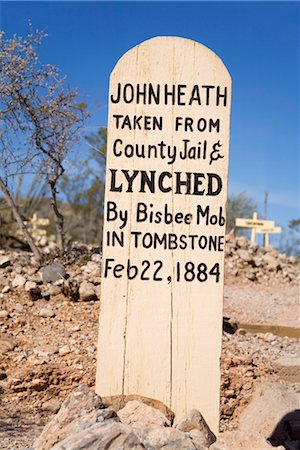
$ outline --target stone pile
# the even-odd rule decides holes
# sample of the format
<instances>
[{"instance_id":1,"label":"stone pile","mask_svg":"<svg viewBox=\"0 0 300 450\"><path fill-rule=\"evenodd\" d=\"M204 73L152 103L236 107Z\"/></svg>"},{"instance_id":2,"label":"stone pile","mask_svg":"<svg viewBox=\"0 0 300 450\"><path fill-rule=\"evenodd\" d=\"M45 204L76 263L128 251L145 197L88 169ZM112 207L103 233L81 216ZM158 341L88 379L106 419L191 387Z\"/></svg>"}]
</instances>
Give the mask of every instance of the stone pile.
<instances>
[{"instance_id":1,"label":"stone pile","mask_svg":"<svg viewBox=\"0 0 300 450\"><path fill-rule=\"evenodd\" d=\"M119 408L115 406L119 404L117 397L112 405L106 398L102 398L95 394L93 390L85 385L81 385L74 390L63 403L58 412L45 427L35 443L34 450L95 450L99 449L114 450L144 449L149 450L241 450L245 449L260 450L267 450L273 447L271 443L280 449L297 449L300 442L297 427L299 416L299 411L290 412L297 407L298 400L293 390L279 382L266 382L258 385L253 400L241 416L240 430L222 433L216 437L207 424L200 412L194 409L189 412L187 416L176 422L174 415L166 406L153 400L154 406L147 404L152 399L128 400Z\"/></svg>"},{"instance_id":2,"label":"stone pile","mask_svg":"<svg viewBox=\"0 0 300 450\"><path fill-rule=\"evenodd\" d=\"M48 300L51 296L55 296L61 293L72 300L77 301L94 301L100 299L101 269L101 254L99 248L76 243L69 247L62 258L57 256L57 250L54 244L50 243L42 249L49 262L39 269L30 252L15 250L8 251L0 249L0 295L4 295L16 290L22 290L28 293L33 301L40 299ZM294 257L289 257L284 254L278 253L273 247L264 248L252 243L244 237L236 237L230 234L226 237L225 260L225 276L233 276L241 279L265 283L274 279L288 283L293 282L299 279L299 261Z\"/></svg>"},{"instance_id":3,"label":"stone pile","mask_svg":"<svg viewBox=\"0 0 300 450\"><path fill-rule=\"evenodd\" d=\"M251 243L246 237L236 237L231 233L226 236L225 259L225 267L226 273L234 276L239 277L255 282L261 282L265 283L274 279L289 283L294 281L299 280L299 261L296 257L290 256L289 258L286 254L278 253L274 248L270 246L266 248L262 247L255 243Z\"/></svg>"},{"instance_id":4,"label":"stone pile","mask_svg":"<svg viewBox=\"0 0 300 450\"><path fill-rule=\"evenodd\" d=\"M16 421L15 416L20 405L26 413L17 419L18 426L34 419L39 430L30 436L37 436L51 414L56 413L66 396L81 382L93 387L95 380L96 350L99 310L101 253L99 248L76 244L59 258L55 255L53 246L47 246L49 258L41 268L36 265L30 253L22 251L0 251L0 398L2 419L10 426ZM286 367L272 368L273 363L286 358L294 359L298 353L297 339L266 334L253 334L239 330L234 334L223 333L221 403L221 413L220 430L226 432L234 432L238 429L239 417L251 400L257 381L281 376L286 380ZM267 275L271 287L278 288L278 284L271 282L277 280L281 286L283 280L290 283L297 279L297 264L293 258L286 258L271 249L266 250L258 248L242 238L233 239L229 236L227 240L226 263L229 286L246 283L240 302L244 310L245 296L257 289L263 289ZM160 409L167 420L159 434L159 442L166 442L165 449L172 449L167 440L174 440L179 433L188 434L179 448L196 448L198 431L183 431L171 426L172 418L165 409ZM126 406L124 402L104 404L114 410L118 417L112 427L117 436L123 436L124 427L134 428L132 423L124 424L121 411ZM147 434L132 432L145 448L161 448L151 444L158 435L152 431ZM256 282L249 281L245 274L255 268L252 261L261 257L265 262L256 273ZM299 375L289 370L289 379L299 393ZM10 449L14 442L4 432L0 430L0 442L4 442ZM276 270L270 268L270 260L269 255L278 262ZM219 440L209 448L216 450L222 450ZM284 296L278 316L286 304L291 305ZM287 291L296 290L296 285L284 285ZM248 262L239 250L248 251ZM33 442L20 435L19 439L23 442ZM283 277L284 269L290 273L290 277ZM228 267L228 263L234 264L233 268ZM22 444L21 449L30 446ZM233 272L238 265L238 273ZM262 305L259 300L257 310ZM255 286L255 282L264 284ZM228 449L234 450L229 444Z\"/></svg>"},{"instance_id":5,"label":"stone pile","mask_svg":"<svg viewBox=\"0 0 300 450\"><path fill-rule=\"evenodd\" d=\"M22 291L28 294L32 301L42 299L47 300L51 297L55 297L61 293L75 301L94 301L99 300L100 296L101 272L101 256L98 249L94 249L88 246L75 246L61 258L55 258L51 253L53 246L49 245L48 250L49 258L51 262L39 268L30 253L22 251L8 251L0 250L0 296L2 297L16 290L20 292ZM51 313L44 311L40 314L45 317L51 317Z\"/></svg>"},{"instance_id":6,"label":"stone pile","mask_svg":"<svg viewBox=\"0 0 300 450\"><path fill-rule=\"evenodd\" d=\"M164 405L157 403L158 409L141 401L135 400L129 401L120 409L114 407L106 400L101 398L91 389L84 385L79 385L63 403L58 413L46 426L35 444L35 450L78 450L83 448L93 450L104 448L108 450L146 449L151 450L165 449L184 450L206 450L216 441L216 437L210 429L199 411L193 410L173 427L172 425L173 413Z\"/></svg>"}]
</instances>

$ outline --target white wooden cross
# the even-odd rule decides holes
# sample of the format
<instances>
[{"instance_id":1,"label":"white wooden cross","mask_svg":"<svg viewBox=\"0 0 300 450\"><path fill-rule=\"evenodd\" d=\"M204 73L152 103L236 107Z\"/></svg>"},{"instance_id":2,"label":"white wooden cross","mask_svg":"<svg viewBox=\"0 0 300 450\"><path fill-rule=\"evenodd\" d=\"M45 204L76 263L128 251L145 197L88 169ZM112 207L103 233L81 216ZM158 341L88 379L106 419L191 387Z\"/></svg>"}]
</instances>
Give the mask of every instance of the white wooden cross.
<instances>
[{"instance_id":1,"label":"white wooden cross","mask_svg":"<svg viewBox=\"0 0 300 450\"><path fill-rule=\"evenodd\" d=\"M32 231L32 234L36 236L45 236L47 233L45 229L42 229L38 227L41 226L45 226L49 225L50 222L48 218L38 218L36 213L35 212L29 222L29 225Z\"/></svg>"},{"instance_id":2,"label":"white wooden cross","mask_svg":"<svg viewBox=\"0 0 300 450\"><path fill-rule=\"evenodd\" d=\"M235 224L236 227L247 228L251 228L251 242L256 243L256 234L265 234L264 244L265 242L265 247L269 246L269 234L277 233L281 233L281 227L275 227L275 221L258 219L258 215L257 212L254 212L252 218L253 219L237 218L236 217Z\"/></svg>"}]
</instances>

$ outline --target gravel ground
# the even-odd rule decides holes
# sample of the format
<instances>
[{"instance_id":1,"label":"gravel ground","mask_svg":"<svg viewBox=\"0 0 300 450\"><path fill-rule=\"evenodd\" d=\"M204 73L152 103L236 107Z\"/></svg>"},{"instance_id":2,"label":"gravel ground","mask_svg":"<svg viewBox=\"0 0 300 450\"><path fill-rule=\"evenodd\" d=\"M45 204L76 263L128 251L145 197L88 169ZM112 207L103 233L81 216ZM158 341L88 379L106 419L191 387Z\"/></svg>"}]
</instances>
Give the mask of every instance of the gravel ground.
<instances>
[{"instance_id":1,"label":"gravel ground","mask_svg":"<svg viewBox=\"0 0 300 450\"><path fill-rule=\"evenodd\" d=\"M242 323L275 325L300 328L299 284L287 284L277 283L265 286L261 284L241 284L233 282L225 285L224 294L224 315L228 315L234 321Z\"/></svg>"},{"instance_id":2,"label":"gravel ground","mask_svg":"<svg viewBox=\"0 0 300 450\"><path fill-rule=\"evenodd\" d=\"M11 349L0 355L0 448L13 450L30 448L43 427L65 398L78 384L85 383L93 387L95 379L96 353L98 318L100 302L71 302L61 294L51 297L49 301L42 299L33 302L23 290L15 290L2 300L1 308L9 312L9 317L0 319L0 349L5 343L6 335L10 336ZM298 341L294 338L275 336L271 333L263 334L254 334L239 330L234 334L223 333L221 396L221 416L220 427L221 431L237 429L239 415L251 398L255 384L261 380L276 379L283 376L299 390L297 383L289 379L289 370L285 373L279 371L277 367L278 360L296 358ZM298 287L295 283L287 284L276 282L266 286L248 281L228 277L225 288L224 314L239 322L271 324L298 327L299 307ZM52 317L39 317L42 308L49 308L56 314Z\"/></svg>"}]
</instances>

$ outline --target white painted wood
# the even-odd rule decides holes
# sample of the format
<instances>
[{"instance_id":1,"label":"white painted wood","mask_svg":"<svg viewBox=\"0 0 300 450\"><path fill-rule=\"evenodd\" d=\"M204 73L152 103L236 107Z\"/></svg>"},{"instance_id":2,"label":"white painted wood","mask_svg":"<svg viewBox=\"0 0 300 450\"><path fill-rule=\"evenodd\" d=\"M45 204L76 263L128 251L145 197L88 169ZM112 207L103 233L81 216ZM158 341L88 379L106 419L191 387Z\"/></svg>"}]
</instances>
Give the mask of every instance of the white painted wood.
<instances>
[{"instance_id":1,"label":"white painted wood","mask_svg":"<svg viewBox=\"0 0 300 450\"><path fill-rule=\"evenodd\" d=\"M282 228L280 227L269 227L271 228L263 227L257 227L256 229L256 233L259 234L271 234L275 233L276 234L280 234L282 232Z\"/></svg>"},{"instance_id":2,"label":"white painted wood","mask_svg":"<svg viewBox=\"0 0 300 450\"><path fill-rule=\"evenodd\" d=\"M169 406L179 418L193 408L199 409L214 432L218 432L220 379L219 361L221 348L224 260L225 210L227 191L231 79L223 63L211 50L196 42L177 37L157 37L141 44L126 53L117 64L110 78L110 95L116 101L119 82L122 89L126 86L126 104L123 100L109 104L106 198L106 218L104 228L103 271L97 368L96 391L101 395L138 394L160 400ZM174 235L178 240L181 235L198 237L186 239L189 243L186 249L172 249L135 247L133 232ZM147 273L152 279L156 261L161 261L163 266L159 273L161 281L135 279L129 281L121 270L114 276L110 268L105 275L109 257L125 267L128 261L141 269L143 261L150 261L150 269ZM126 192L124 175L121 170L154 172L156 177L165 172L162 182L163 187L172 187L172 192L162 192L155 183L155 192L139 192L139 173L133 182L132 193ZM142 202L147 205L148 211L191 214L191 223L166 223L137 222L137 205ZM173 161L165 155L141 158L136 155L124 157L124 145L158 145L161 141L177 148L177 158ZM153 117L162 118L162 130L117 129L115 115L147 116L152 129ZM133 86L161 87L159 104L130 101L129 83ZM218 263L220 276L209 274L206 281L187 281L183 279L184 266L187 262L207 265L206 274ZM189 193L176 194L176 172L182 173L182 180L189 172L194 183L196 175L204 184L197 189L205 192L197 196L192 186ZM115 202L118 211L129 214L127 224L120 230L121 220L110 220L107 214L109 202ZM184 147L184 140L190 140L189 146L201 147L203 153L195 159L178 157L178 151ZM220 251L201 249L198 244L192 250L191 241L202 243L210 237L220 236ZM124 246L111 246L106 237L113 232L124 233ZM193 131L175 126L176 117L189 118L193 121ZM206 217L197 222L197 210L200 206L204 212L208 206L212 223L206 224ZM169 91L173 88L182 95L174 95L174 106L170 100L170 94L165 102L163 95L165 84ZM211 191L216 190L217 180L221 180L222 187L217 195L208 195L208 177L212 182ZM200 119L200 125L211 123L211 131L199 131L195 125ZM177 262L180 266L181 279L177 281ZM122 185L122 192L112 192L113 186L118 187ZM216 95L224 93L226 88L226 106L223 97ZM206 141L206 158L203 158L204 141ZM111 169L115 171L116 178L113 184ZM196 96L197 88L201 96L201 104ZM118 138L124 143L118 142L114 155L114 146ZM219 129L212 125L219 119ZM200 279L206 275L200 273Z\"/></svg>"},{"instance_id":3,"label":"white painted wood","mask_svg":"<svg viewBox=\"0 0 300 450\"><path fill-rule=\"evenodd\" d=\"M256 212L254 212L253 215L252 219L248 218L236 218L235 220L235 224L237 227L254 228L261 228L259 229L268 228L272 228L275 226L275 222L270 220L268 220L258 219L258 216Z\"/></svg>"},{"instance_id":4,"label":"white painted wood","mask_svg":"<svg viewBox=\"0 0 300 450\"><path fill-rule=\"evenodd\" d=\"M251 242L254 243L256 242L256 234L264 234L265 247L269 247L269 233L276 233L278 234L282 232L281 227L275 227L275 222L270 220L266 220L258 219L258 215L254 211L252 219L238 218L235 219L235 226L245 228L251 228Z\"/></svg>"}]
</instances>

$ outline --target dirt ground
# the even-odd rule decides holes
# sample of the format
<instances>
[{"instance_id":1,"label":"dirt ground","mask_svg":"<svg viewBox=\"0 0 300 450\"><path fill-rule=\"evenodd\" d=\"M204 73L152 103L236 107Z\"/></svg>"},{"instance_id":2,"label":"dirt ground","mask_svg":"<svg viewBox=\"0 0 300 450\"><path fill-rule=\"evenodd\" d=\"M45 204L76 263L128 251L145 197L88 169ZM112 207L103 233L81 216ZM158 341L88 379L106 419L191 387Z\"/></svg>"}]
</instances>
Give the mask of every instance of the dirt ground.
<instances>
[{"instance_id":1,"label":"dirt ground","mask_svg":"<svg viewBox=\"0 0 300 450\"><path fill-rule=\"evenodd\" d=\"M53 297L48 301L43 299L33 302L25 292L20 290L1 299L1 306L9 312L9 318L0 321L0 346L9 334L11 349L0 356L0 449L14 450L32 448L34 440L65 398L78 384L83 383L94 386L95 376L98 317L100 302L72 302L60 294ZM220 431L237 429L239 415L251 397L255 383L262 379L273 379L280 376L275 364L278 359L296 357L298 339L287 337L277 337L272 334L249 333L239 329L235 334L223 333L221 403ZM235 321L246 323L253 323L299 327L299 286L295 284L272 283L266 286L248 281L240 282L236 279L228 277L225 287L224 315L230 317ZM42 318L38 314L43 307L51 308L55 313L55 317ZM295 384L295 380L289 379L287 374L286 381Z\"/></svg>"}]
</instances>

